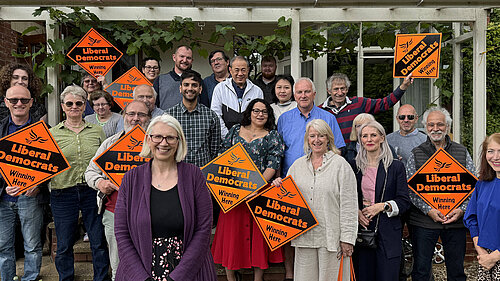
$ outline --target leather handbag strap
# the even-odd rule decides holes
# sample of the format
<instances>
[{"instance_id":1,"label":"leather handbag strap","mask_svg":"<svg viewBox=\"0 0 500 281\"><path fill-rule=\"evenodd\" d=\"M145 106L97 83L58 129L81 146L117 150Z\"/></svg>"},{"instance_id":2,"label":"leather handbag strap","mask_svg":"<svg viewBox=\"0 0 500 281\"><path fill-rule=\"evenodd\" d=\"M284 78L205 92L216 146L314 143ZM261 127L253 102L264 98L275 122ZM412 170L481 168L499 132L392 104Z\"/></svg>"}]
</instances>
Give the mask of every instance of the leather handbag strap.
<instances>
[{"instance_id":1,"label":"leather handbag strap","mask_svg":"<svg viewBox=\"0 0 500 281\"><path fill-rule=\"evenodd\" d=\"M386 184L387 180L388 171L386 171L386 175L385 175L383 188L382 192L381 201L383 201L384 200L384 196L386 188ZM377 220L374 232L377 233L378 230L378 226L381 213L380 215L380 212L377 216Z\"/></svg>"}]
</instances>

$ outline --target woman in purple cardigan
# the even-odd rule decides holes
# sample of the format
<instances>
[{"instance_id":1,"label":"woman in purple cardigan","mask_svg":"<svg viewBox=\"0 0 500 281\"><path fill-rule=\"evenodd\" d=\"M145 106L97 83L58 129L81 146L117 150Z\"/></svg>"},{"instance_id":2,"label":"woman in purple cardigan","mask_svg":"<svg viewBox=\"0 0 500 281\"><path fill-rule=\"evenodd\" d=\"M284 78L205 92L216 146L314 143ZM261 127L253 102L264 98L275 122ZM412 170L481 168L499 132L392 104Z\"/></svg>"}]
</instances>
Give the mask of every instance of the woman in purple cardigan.
<instances>
[{"instance_id":1,"label":"woman in purple cardigan","mask_svg":"<svg viewBox=\"0 0 500 281\"><path fill-rule=\"evenodd\" d=\"M152 158L149 162L131 170L124 175L120 189L115 211L115 231L120 261L116 275L116 281L170 280L181 281L188 280L213 281L217 280L213 259L209 249L212 221L212 212L211 199L203 175L198 167L182 162L187 152L187 147L184 134L178 121L170 115L164 115L154 118L148 127L140 156Z\"/></svg>"}]
</instances>

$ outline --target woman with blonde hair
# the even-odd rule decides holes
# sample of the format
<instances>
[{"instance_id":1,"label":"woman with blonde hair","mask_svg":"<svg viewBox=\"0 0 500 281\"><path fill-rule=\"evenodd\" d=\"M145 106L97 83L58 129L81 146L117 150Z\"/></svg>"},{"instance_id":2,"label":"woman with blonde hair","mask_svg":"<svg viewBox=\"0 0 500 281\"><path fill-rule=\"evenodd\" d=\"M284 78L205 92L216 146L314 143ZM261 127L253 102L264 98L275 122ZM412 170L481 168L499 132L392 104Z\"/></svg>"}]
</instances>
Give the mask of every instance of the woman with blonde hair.
<instances>
[{"instance_id":1,"label":"woman with blonde hair","mask_svg":"<svg viewBox=\"0 0 500 281\"><path fill-rule=\"evenodd\" d=\"M500 280L500 237L499 233L500 227L500 195L500 133L495 133L483 140L481 155L481 163L479 175L479 179L471 196L464 217L464 224L469 229L477 253L478 267L478 281L487 281Z\"/></svg>"},{"instance_id":2,"label":"woman with blonde hair","mask_svg":"<svg viewBox=\"0 0 500 281\"><path fill-rule=\"evenodd\" d=\"M211 198L201 171L197 166L182 162L187 152L186 140L180 124L174 117L164 114L153 119L147 129L143 147L139 156L152 159L150 161L127 172L123 178L115 209L115 233L120 261L116 275L116 281L135 280L180 280L213 281L217 280L213 259L209 249L212 221L212 213Z\"/></svg>"},{"instance_id":3,"label":"woman with blonde hair","mask_svg":"<svg viewBox=\"0 0 500 281\"><path fill-rule=\"evenodd\" d=\"M392 281L398 280L401 251L401 243L402 227L400 217L410 206L405 168L402 162L394 159L390 148L386 140L385 131L381 124L375 121L371 121L362 125L358 131L358 140L361 146L355 159L349 162L356 175L357 183L359 231L368 231L375 236L375 243L370 246L364 245L356 245L353 259L357 280Z\"/></svg>"},{"instance_id":4,"label":"woman with blonde hair","mask_svg":"<svg viewBox=\"0 0 500 281\"><path fill-rule=\"evenodd\" d=\"M305 155L295 161L287 172L293 179L311 208L319 224L313 228L292 241L292 245L295 249L294 280L311 280L326 281L337 277L340 266L344 266L344 271L349 268L349 261L344 259L344 265L340 265L339 255L351 256L357 233L357 204L356 179L350 166L340 154L334 143L334 137L330 127L326 122L320 119L314 119L307 124L304 139L304 149ZM281 186L281 177L272 182L277 186ZM343 280L349 280L349 274L343 274Z\"/></svg>"}]
</instances>

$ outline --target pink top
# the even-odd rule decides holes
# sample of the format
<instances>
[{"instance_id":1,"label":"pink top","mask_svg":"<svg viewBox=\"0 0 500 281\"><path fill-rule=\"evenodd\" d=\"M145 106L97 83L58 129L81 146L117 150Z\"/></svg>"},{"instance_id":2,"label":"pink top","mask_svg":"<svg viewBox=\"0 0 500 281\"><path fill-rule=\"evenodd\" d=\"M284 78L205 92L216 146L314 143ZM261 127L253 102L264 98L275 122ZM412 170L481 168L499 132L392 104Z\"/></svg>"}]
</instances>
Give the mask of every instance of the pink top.
<instances>
[{"instance_id":1,"label":"pink top","mask_svg":"<svg viewBox=\"0 0 500 281\"><path fill-rule=\"evenodd\" d=\"M362 192L363 196L363 202L365 205L365 200L370 202L370 205L373 205L375 200L375 188L377 171L378 167L367 167L365 173L362 178L361 185Z\"/></svg>"}]
</instances>

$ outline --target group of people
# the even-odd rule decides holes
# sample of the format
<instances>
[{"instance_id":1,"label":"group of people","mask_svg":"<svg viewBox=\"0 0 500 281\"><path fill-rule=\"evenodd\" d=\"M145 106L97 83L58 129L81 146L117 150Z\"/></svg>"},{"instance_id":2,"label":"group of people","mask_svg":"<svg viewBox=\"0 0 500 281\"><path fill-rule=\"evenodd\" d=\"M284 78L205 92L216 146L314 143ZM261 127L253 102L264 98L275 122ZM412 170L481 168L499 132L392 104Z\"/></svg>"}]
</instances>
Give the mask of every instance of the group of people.
<instances>
[{"instance_id":1,"label":"group of people","mask_svg":"<svg viewBox=\"0 0 500 281\"><path fill-rule=\"evenodd\" d=\"M439 148L443 148L472 173L476 170L467 149L449 138L452 121L449 112L440 107L429 108L421 117L425 132L418 131L416 124L420 117L412 105L400 105L396 116L401 129L389 134L373 115L389 109L399 101L413 81L411 74L388 96L378 99L347 96L351 82L345 74L335 73L326 80L329 98L318 107L314 103L316 93L314 81L304 77L294 80L290 75L276 75L276 60L270 56L262 59L262 75L253 82L248 77L250 66L244 56L230 58L221 50L212 51L208 59L214 73L204 79L192 67L192 49L180 45L172 56L174 67L170 72L160 75L160 62L152 58L143 59L142 71L154 86L143 85L135 87L132 100L120 114L113 112L113 98L102 89L103 78L84 75L81 86L67 86L59 96L65 119L49 130L70 164L70 169L52 178L49 191L45 183L18 196L19 187L7 186L2 178L0 210L0 267L2 280L11 280L15 277L14 234L15 216L20 218L25 251L24 280L35 280L39 274L41 262L42 205L50 201L57 237L56 267L61 280L74 280L73 246L76 241L80 213L90 242L95 280L217 280L215 263L225 267L228 281L241 280L240 268L254 269L254 280L261 281L270 263L285 263L285 280L331 280L336 278L340 269L349 270L350 259L339 260L339 256L352 257L357 280L399 280L402 251L401 239L404 222L408 225L414 253L413 280L431 280L433 248L439 236L444 244L448 280L465 280L464 263L467 225L478 254L480 280L499 280L500 270L499 206L500 154L500 134L492 134L483 144L479 181L472 196L445 217L408 189L407 181ZM318 225L275 251L271 251L245 204L240 204L227 213L222 213L210 194L200 168L236 143L241 143L269 184L280 186L282 177L291 175L318 221ZM29 68L20 64L2 68L0 86L8 111L0 122L3 137L44 118L46 110L37 100L40 83ZM135 126L140 125L146 132L140 156L151 160L125 173L120 187L113 184L92 160ZM371 233L376 241L368 246L357 243L361 232ZM216 229L212 244L210 238L214 225ZM349 274L343 274L343 280L349 280Z\"/></svg>"}]
</instances>

